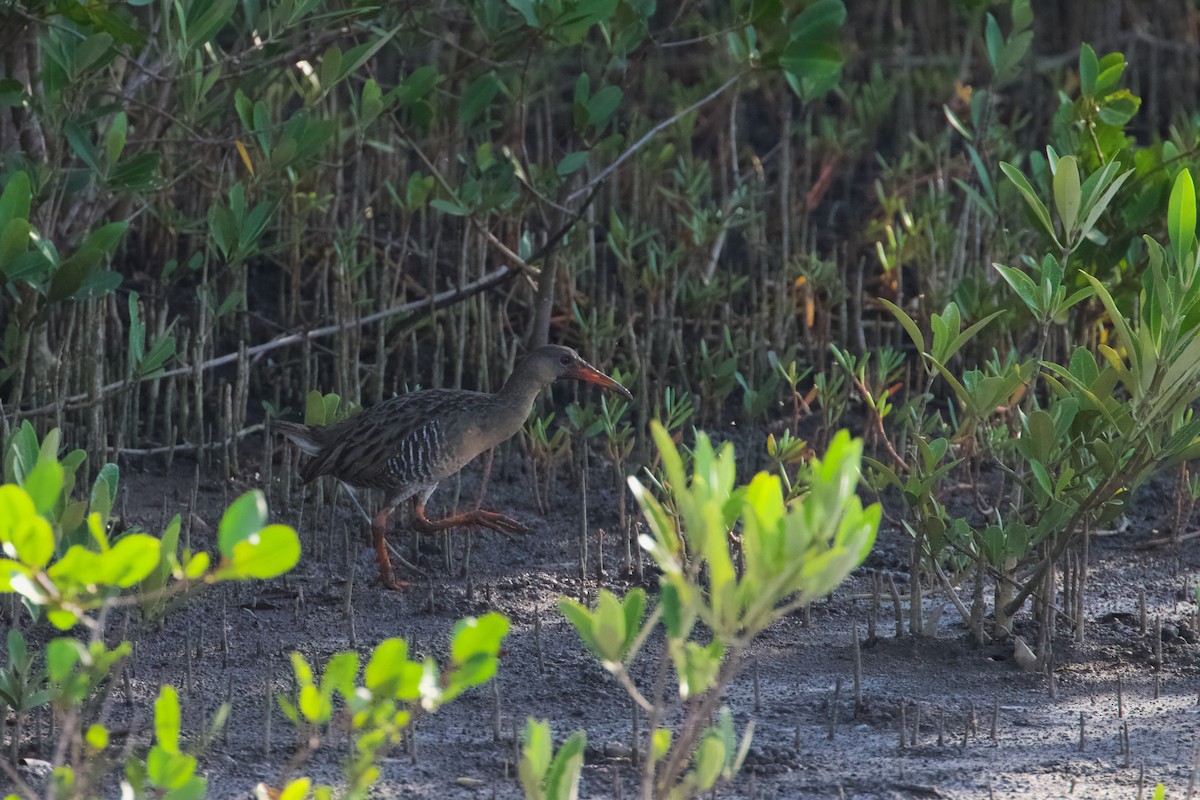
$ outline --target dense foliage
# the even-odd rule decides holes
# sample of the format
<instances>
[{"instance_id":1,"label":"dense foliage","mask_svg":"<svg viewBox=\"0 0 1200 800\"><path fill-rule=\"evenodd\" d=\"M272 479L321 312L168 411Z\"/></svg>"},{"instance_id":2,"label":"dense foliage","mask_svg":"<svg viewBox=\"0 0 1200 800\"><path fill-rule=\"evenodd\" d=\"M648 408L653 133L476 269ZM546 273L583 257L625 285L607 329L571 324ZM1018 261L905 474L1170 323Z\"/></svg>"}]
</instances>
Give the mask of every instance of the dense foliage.
<instances>
[{"instance_id":1,"label":"dense foliage","mask_svg":"<svg viewBox=\"0 0 1200 800\"><path fill-rule=\"evenodd\" d=\"M642 546L663 578L651 618L639 591L562 607L589 647L648 712L666 714L663 698L643 698L624 668L660 621L684 701L699 686L679 738L656 727L646 755L644 794L690 795L734 775L739 759L731 724L707 719L745 644L777 615L835 587L864 557L880 518L851 495L857 479L886 502L909 545L909 632L922 633L922 593L944 592L978 641L1007 636L1031 597L1039 667L1051 667L1062 571L1062 612L1082 638L1088 535L1120 518L1133 491L1164 466L1179 469L1175 538L1188 524L1200 486L1189 469L1200 435L1191 407L1200 390L1200 254L1196 234L1200 128L1193 49L1151 35L1194 27L1194 10L1162 1L1107 15L1087 3L754 0L669 4L646 0L456 0L404 5L320 0L134 0L112 3L0 1L0 405L5 485L0 490L0 592L16 595L0 696L14 716L14 755L28 709L54 702L74 737L56 766L73 771L108 747L104 730L83 725L82 704L125 653L102 642L108 608L127 606L154 620L209 583L274 578L300 558L295 532L266 522L266 500L293 490L273 474L279 452L266 440L257 476L265 490L235 499L217 530L218 559L181 547L178 517L159 535L117 529L112 516L121 460L170 465L182 453L233 476L246 474L245 440L275 416L328 424L368 404L424 385L496 389L522 351L547 339L572 344L634 390L635 402L573 403L557 416L535 411L522 438L540 507L563 470L586 475L593 450L614 480L627 575L643 580ZM409 661L400 639L378 645L396 661L387 676L345 653L319 677L297 657L298 696L282 703L313 749L334 723L361 737L345 785L366 793L376 756L399 740L410 718L491 677L507 622L491 616L459 625L449 671ZM155 707L155 746L127 778L136 792L196 792L194 757L178 748L178 700L165 686ZM530 797L575 793L584 740L575 734L555 754L548 725L531 720L518 773ZM731 437L737 424L739 458L769 472L735 488L733 452L684 435L691 425ZM22 632L46 623L92 639L50 638L39 663ZM286 796L333 792L289 775ZM641 538L626 498L635 497L651 532Z\"/></svg>"}]
</instances>

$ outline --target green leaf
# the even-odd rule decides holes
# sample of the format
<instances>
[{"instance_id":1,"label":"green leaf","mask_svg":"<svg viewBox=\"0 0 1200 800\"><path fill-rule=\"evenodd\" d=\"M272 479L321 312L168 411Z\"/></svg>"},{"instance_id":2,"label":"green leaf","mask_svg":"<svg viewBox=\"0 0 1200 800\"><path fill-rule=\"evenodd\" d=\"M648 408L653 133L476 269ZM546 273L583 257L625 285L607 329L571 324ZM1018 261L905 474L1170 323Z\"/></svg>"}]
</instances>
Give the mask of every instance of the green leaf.
<instances>
[{"instance_id":1,"label":"green leaf","mask_svg":"<svg viewBox=\"0 0 1200 800\"><path fill-rule=\"evenodd\" d=\"M1099 62L1092 47L1086 43L1082 43L1080 50L1079 70L1081 94L1090 98L1096 94L1097 78L1099 71Z\"/></svg>"},{"instance_id":2,"label":"green leaf","mask_svg":"<svg viewBox=\"0 0 1200 800\"><path fill-rule=\"evenodd\" d=\"M481 655L495 657L499 652L502 641L509 631L509 620L504 616L495 612L490 612L480 617L467 617L456 624L453 632L451 648L451 659L456 664L462 664Z\"/></svg>"},{"instance_id":3,"label":"green leaf","mask_svg":"<svg viewBox=\"0 0 1200 800\"><path fill-rule=\"evenodd\" d=\"M262 530L267 520L267 507L265 497L261 491L253 490L242 495L230 505L220 521L218 531L218 546L221 553L232 560L235 546Z\"/></svg>"},{"instance_id":4,"label":"green leaf","mask_svg":"<svg viewBox=\"0 0 1200 800\"><path fill-rule=\"evenodd\" d=\"M1064 236L1070 239L1078 220L1081 198L1078 166L1074 156L1065 156L1060 158L1053 179L1054 199L1063 227Z\"/></svg>"},{"instance_id":5,"label":"green leaf","mask_svg":"<svg viewBox=\"0 0 1200 800\"><path fill-rule=\"evenodd\" d=\"M1034 316L1039 319L1044 315L1038 295L1038 285L1026 274L1020 270L1000 264L994 262L993 267L997 270Z\"/></svg>"},{"instance_id":6,"label":"green leaf","mask_svg":"<svg viewBox=\"0 0 1200 800\"><path fill-rule=\"evenodd\" d=\"M817 0L796 17L790 25L788 42L778 60L790 87L804 99L812 99L833 88L840 77L843 60L838 41L838 30L846 21L846 9L841 0Z\"/></svg>"},{"instance_id":7,"label":"green leaf","mask_svg":"<svg viewBox=\"0 0 1200 800\"><path fill-rule=\"evenodd\" d=\"M92 35L80 42L75 49L73 61L72 70L76 77L84 75L108 53L113 43L113 37L107 33L101 32Z\"/></svg>"},{"instance_id":8,"label":"green leaf","mask_svg":"<svg viewBox=\"0 0 1200 800\"><path fill-rule=\"evenodd\" d=\"M1064 249L1058 242L1049 213L1024 174L1014 165L1001 161L1000 168L1018 190L1032 212L1043 233L1048 236L1057 249Z\"/></svg>"},{"instance_id":9,"label":"green leaf","mask_svg":"<svg viewBox=\"0 0 1200 800\"><path fill-rule=\"evenodd\" d=\"M177 691L171 685L162 685L154 706L154 725L157 744L169 753L179 753L179 739L181 723L180 709Z\"/></svg>"},{"instance_id":10,"label":"green leaf","mask_svg":"<svg viewBox=\"0 0 1200 800\"><path fill-rule=\"evenodd\" d=\"M342 57L341 49L335 45L330 45L321 57L319 72L319 84L322 90L329 91L337 83L341 71Z\"/></svg>"},{"instance_id":11,"label":"green leaf","mask_svg":"<svg viewBox=\"0 0 1200 800\"><path fill-rule=\"evenodd\" d=\"M383 100L382 91L377 82L374 78L368 78L364 83L360 97L361 114L360 123L364 126L368 125L382 113L383 107Z\"/></svg>"},{"instance_id":12,"label":"green leaf","mask_svg":"<svg viewBox=\"0 0 1200 800\"><path fill-rule=\"evenodd\" d=\"M175 356L176 341L173 335L164 335L156 338L142 359L138 369L139 376L144 377L152 376L165 366L168 361Z\"/></svg>"},{"instance_id":13,"label":"green leaf","mask_svg":"<svg viewBox=\"0 0 1200 800\"><path fill-rule=\"evenodd\" d=\"M985 44L989 62L993 68L993 72L997 74L1000 72L1000 63L1004 48L1004 38L995 16L988 12L985 27Z\"/></svg>"},{"instance_id":14,"label":"green leaf","mask_svg":"<svg viewBox=\"0 0 1200 800\"><path fill-rule=\"evenodd\" d=\"M670 748L672 736L671 730L667 728L659 728L654 731L652 738L652 760L656 762L666 756Z\"/></svg>"},{"instance_id":15,"label":"green leaf","mask_svg":"<svg viewBox=\"0 0 1200 800\"><path fill-rule=\"evenodd\" d=\"M279 794L278 800L305 800L308 796L312 788L312 778L303 777L291 780Z\"/></svg>"},{"instance_id":16,"label":"green leaf","mask_svg":"<svg viewBox=\"0 0 1200 800\"><path fill-rule=\"evenodd\" d=\"M793 88L804 100L811 100L832 89L841 75L842 65L842 55L838 44L832 41L799 40L791 43L780 57L778 63L785 72Z\"/></svg>"},{"instance_id":17,"label":"green leaf","mask_svg":"<svg viewBox=\"0 0 1200 800\"><path fill-rule=\"evenodd\" d=\"M1131 169L1121 174L1109 184L1103 195L1092 203L1087 212L1086 218L1080 227L1080 234L1083 238L1089 235L1101 215L1107 207L1116 193L1126 180L1135 171ZM1118 162L1109 162L1114 165Z\"/></svg>"},{"instance_id":18,"label":"green leaf","mask_svg":"<svg viewBox=\"0 0 1200 800\"><path fill-rule=\"evenodd\" d=\"M572 733L560 748L546 774L545 783L548 797L557 800L573 800L578 797L578 791L584 759L584 754L587 738L584 730L577 730Z\"/></svg>"},{"instance_id":19,"label":"green leaf","mask_svg":"<svg viewBox=\"0 0 1200 800\"><path fill-rule=\"evenodd\" d=\"M1054 497L1053 486L1048 473L1046 469L1039 461L1031 459L1029 465L1038 485L1043 491L1048 499Z\"/></svg>"},{"instance_id":20,"label":"green leaf","mask_svg":"<svg viewBox=\"0 0 1200 800\"><path fill-rule=\"evenodd\" d=\"M355 689L354 681L357 676L359 663L357 652L348 651L335 654L329 661L322 676L322 692L328 694L336 691L348 699L353 697Z\"/></svg>"},{"instance_id":21,"label":"green leaf","mask_svg":"<svg viewBox=\"0 0 1200 800\"><path fill-rule=\"evenodd\" d=\"M576 171L587 163L589 154L588 151L575 151L565 156L558 164L556 168L556 172L560 177L564 177ZM0 264L4 263L0 260Z\"/></svg>"},{"instance_id":22,"label":"green leaf","mask_svg":"<svg viewBox=\"0 0 1200 800\"><path fill-rule=\"evenodd\" d=\"M113 506L116 497L119 479L119 469L116 464L108 463L102 467L95 480L90 498L89 508L92 513L99 514L101 522L104 526L108 524Z\"/></svg>"},{"instance_id":23,"label":"green leaf","mask_svg":"<svg viewBox=\"0 0 1200 800\"><path fill-rule=\"evenodd\" d=\"M1086 273L1081 273L1092 286L1105 308L1117 334L1121 345L1128 355L1134 376L1140 376L1143 370L1141 354L1131 328L1125 318L1120 312L1108 291L1098 279Z\"/></svg>"},{"instance_id":24,"label":"green leaf","mask_svg":"<svg viewBox=\"0 0 1200 800\"><path fill-rule=\"evenodd\" d=\"M1176 264L1180 267L1191 267L1189 256L1196 241L1196 234L1195 230L1197 221L1196 192L1189 169L1183 168L1176 177L1169 200L1168 211L1168 229Z\"/></svg>"},{"instance_id":25,"label":"green leaf","mask_svg":"<svg viewBox=\"0 0 1200 800\"><path fill-rule=\"evenodd\" d=\"M445 200L437 197L430 202L430 206L444 213L454 216L466 216L470 213L469 209L458 203Z\"/></svg>"},{"instance_id":26,"label":"green leaf","mask_svg":"<svg viewBox=\"0 0 1200 800\"><path fill-rule=\"evenodd\" d=\"M502 85L499 79L493 71L488 71L474 80L463 93L459 103L458 118L461 127L466 128L479 118L490 105Z\"/></svg>"},{"instance_id":27,"label":"green leaf","mask_svg":"<svg viewBox=\"0 0 1200 800\"><path fill-rule=\"evenodd\" d=\"M68 122L64 127L64 133L71 148L78 157L92 170L97 173L102 172L99 160L99 155L91 139L89 132L84 130L78 123Z\"/></svg>"},{"instance_id":28,"label":"green leaf","mask_svg":"<svg viewBox=\"0 0 1200 800\"><path fill-rule=\"evenodd\" d=\"M223 570L222 577L271 579L292 569L299 560L301 550L298 536L293 529L285 525L270 525L235 543L229 557L228 574Z\"/></svg>"},{"instance_id":29,"label":"green leaf","mask_svg":"<svg viewBox=\"0 0 1200 800\"><path fill-rule=\"evenodd\" d=\"M185 47L190 50L207 43L231 20L236 7L236 0L192 0L187 6Z\"/></svg>"},{"instance_id":30,"label":"green leaf","mask_svg":"<svg viewBox=\"0 0 1200 800\"><path fill-rule=\"evenodd\" d=\"M586 104L589 124L598 130L603 128L608 122L618 107L623 96L622 90L616 86L604 86Z\"/></svg>"},{"instance_id":31,"label":"green leaf","mask_svg":"<svg viewBox=\"0 0 1200 800\"><path fill-rule=\"evenodd\" d=\"M0 592L17 592L14 582L15 580L19 586L32 581L34 571L18 561L0 557Z\"/></svg>"},{"instance_id":32,"label":"green leaf","mask_svg":"<svg viewBox=\"0 0 1200 800\"><path fill-rule=\"evenodd\" d=\"M324 695L314 685L306 685L300 688L297 706L307 722L314 724L323 724L329 721L332 714L332 703L329 697Z\"/></svg>"},{"instance_id":33,"label":"green leaf","mask_svg":"<svg viewBox=\"0 0 1200 800\"><path fill-rule=\"evenodd\" d=\"M810 5L792 21L789 32L790 39L819 39L828 36L845 23L847 16L846 8L842 0L818 0Z\"/></svg>"},{"instance_id":34,"label":"green leaf","mask_svg":"<svg viewBox=\"0 0 1200 800\"><path fill-rule=\"evenodd\" d=\"M148 152L139 154L118 163L109 173L107 177L107 185L114 189L123 189L136 192L147 191L157 188L160 184L160 168L161 154L157 152Z\"/></svg>"},{"instance_id":35,"label":"green leaf","mask_svg":"<svg viewBox=\"0 0 1200 800\"><path fill-rule=\"evenodd\" d=\"M146 578L160 563L160 540L147 534L131 533L121 538L99 561L100 570L94 577L95 581L123 588L130 587Z\"/></svg>"},{"instance_id":36,"label":"green leaf","mask_svg":"<svg viewBox=\"0 0 1200 800\"><path fill-rule=\"evenodd\" d=\"M943 352L933 354L945 364L955 354L983 328L1003 313L1003 310L997 310L976 322L961 332L950 341Z\"/></svg>"},{"instance_id":37,"label":"green leaf","mask_svg":"<svg viewBox=\"0 0 1200 800\"><path fill-rule=\"evenodd\" d=\"M646 590L636 587L628 592L623 601L624 622L626 633L626 640L623 647L622 656L626 653L640 630L644 616L647 603Z\"/></svg>"},{"instance_id":38,"label":"green leaf","mask_svg":"<svg viewBox=\"0 0 1200 800\"><path fill-rule=\"evenodd\" d=\"M17 259L28 252L32 228L26 220L15 219L0 227L0 275L8 275L8 280L14 281L20 276L16 274Z\"/></svg>"},{"instance_id":39,"label":"green leaf","mask_svg":"<svg viewBox=\"0 0 1200 800\"><path fill-rule=\"evenodd\" d=\"M0 229L4 229L11 222L15 220L28 221L31 201L31 189L29 177L23 170L13 174L5 185L3 191L0 195Z\"/></svg>"},{"instance_id":40,"label":"green leaf","mask_svg":"<svg viewBox=\"0 0 1200 800\"><path fill-rule=\"evenodd\" d=\"M1043 410L1039 409L1031 413L1028 420L1029 434L1029 444L1034 457L1040 462L1048 462L1053 448L1057 440L1054 423L1049 413Z\"/></svg>"},{"instance_id":41,"label":"green leaf","mask_svg":"<svg viewBox=\"0 0 1200 800\"><path fill-rule=\"evenodd\" d=\"M697 787L702 791L707 791L713 786L725 766L726 752L725 746L719 733L713 729L709 729L703 737L698 747L694 758Z\"/></svg>"},{"instance_id":42,"label":"green leaf","mask_svg":"<svg viewBox=\"0 0 1200 800\"><path fill-rule=\"evenodd\" d=\"M528 27L535 28L539 27L540 22L534 9L534 0L507 0L508 5L517 11L522 17Z\"/></svg>"},{"instance_id":43,"label":"green leaf","mask_svg":"<svg viewBox=\"0 0 1200 800\"><path fill-rule=\"evenodd\" d=\"M624 611L617 597L606 590L601 589L592 622L593 634L599 647L599 656L606 662L620 662L626 637Z\"/></svg>"},{"instance_id":44,"label":"green leaf","mask_svg":"<svg viewBox=\"0 0 1200 800\"><path fill-rule=\"evenodd\" d=\"M198 579L207 571L210 564L210 559L208 554L204 552L200 552L193 555L184 566L184 574L186 579L190 580L194 580Z\"/></svg>"},{"instance_id":45,"label":"green leaf","mask_svg":"<svg viewBox=\"0 0 1200 800\"><path fill-rule=\"evenodd\" d=\"M33 501L25 490L17 486L9 484L0 487L0 542L6 555L36 569L41 569L48 563L54 549L54 535L49 523L39 515Z\"/></svg>"},{"instance_id":46,"label":"green leaf","mask_svg":"<svg viewBox=\"0 0 1200 800\"><path fill-rule=\"evenodd\" d=\"M1118 53L1109 53L1100 63L1100 72L1096 80L1095 87L1096 94L1104 94L1114 87L1125 71L1127 64L1122 54Z\"/></svg>"},{"instance_id":47,"label":"green leaf","mask_svg":"<svg viewBox=\"0 0 1200 800\"><path fill-rule=\"evenodd\" d=\"M908 334L916 347L918 353L923 355L926 351L923 334L914 320L902 309L894 303L887 299L882 297L878 299L897 319Z\"/></svg>"},{"instance_id":48,"label":"green leaf","mask_svg":"<svg viewBox=\"0 0 1200 800\"><path fill-rule=\"evenodd\" d=\"M93 724L88 727L85 738L89 746L94 750L103 750L108 746L109 740L108 730L102 725L98 724Z\"/></svg>"},{"instance_id":49,"label":"green leaf","mask_svg":"<svg viewBox=\"0 0 1200 800\"><path fill-rule=\"evenodd\" d=\"M377 645L364 671L364 685L373 693L402 700L412 700L419 696L419 683L422 676L422 666L408 659L408 646L405 640L398 638L390 638Z\"/></svg>"},{"instance_id":50,"label":"green leaf","mask_svg":"<svg viewBox=\"0 0 1200 800\"><path fill-rule=\"evenodd\" d=\"M311 390L306 397L306 404L304 418L304 425L315 425L324 426L330 423L325 418L325 407L323 394L316 390Z\"/></svg>"},{"instance_id":51,"label":"green leaf","mask_svg":"<svg viewBox=\"0 0 1200 800\"><path fill-rule=\"evenodd\" d=\"M46 646L45 653L47 672L50 681L54 683L61 683L66 679L80 659L82 645L76 640L72 638L57 638L50 641Z\"/></svg>"},{"instance_id":52,"label":"green leaf","mask_svg":"<svg viewBox=\"0 0 1200 800\"><path fill-rule=\"evenodd\" d=\"M161 789L171 790L183 788L192 780L196 766L195 758L176 752L170 752L158 744L151 748L146 760L147 778L152 785Z\"/></svg>"},{"instance_id":53,"label":"green leaf","mask_svg":"<svg viewBox=\"0 0 1200 800\"><path fill-rule=\"evenodd\" d=\"M544 780L552 759L553 746L549 721L537 721L531 717L527 719L522 738L521 759L518 769L519 777L527 798L545 798Z\"/></svg>"},{"instance_id":54,"label":"green leaf","mask_svg":"<svg viewBox=\"0 0 1200 800\"><path fill-rule=\"evenodd\" d=\"M1033 17L1030 0L1014 0L1011 9L1011 13L1014 30L1019 31L1027 28L1033 23Z\"/></svg>"},{"instance_id":55,"label":"green leaf","mask_svg":"<svg viewBox=\"0 0 1200 800\"><path fill-rule=\"evenodd\" d=\"M593 615L584 605L570 598L561 597L557 600L560 612L571 623L586 646L598 657L603 658L603 651L593 629Z\"/></svg>"},{"instance_id":56,"label":"green leaf","mask_svg":"<svg viewBox=\"0 0 1200 800\"><path fill-rule=\"evenodd\" d=\"M28 494L33 502L38 514L45 516L55 507L61 495L63 484L63 468L55 457L40 457L34 468L24 479L22 486Z\"/></svg>"},{"instance_id":57,"label":"green leaf","mask_svg":"<svg viewBox=\"0 0 1200 800\"><path fill-rule=\"evenodd\" d=\"M400 24L389 31L381 35L374 36L368 41L352 48L344 54L340 70L336 76L337 81L342 80L354 73L372 58L380 49L386 45L401 28Z\"/></svg>"},{"instance_id":58,"label":"green leaf","mask_svg":"<svg viewBox=\"0 0 1200 800\"><path fill-rule=\"evenodd\" d=\"M125 147L128 125L126 114L122 111L115 115L105 139L105 149L106 163L110 167L116 164Z\"/></svg>"}]
</instances>

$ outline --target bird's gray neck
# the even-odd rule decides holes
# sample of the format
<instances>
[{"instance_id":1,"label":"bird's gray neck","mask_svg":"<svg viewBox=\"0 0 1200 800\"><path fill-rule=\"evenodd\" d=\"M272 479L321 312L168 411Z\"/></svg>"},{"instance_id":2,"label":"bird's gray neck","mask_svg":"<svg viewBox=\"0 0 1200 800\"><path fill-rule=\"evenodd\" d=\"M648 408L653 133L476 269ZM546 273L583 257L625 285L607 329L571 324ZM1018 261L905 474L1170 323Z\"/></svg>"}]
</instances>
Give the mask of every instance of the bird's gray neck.
<instances>
[{"instance_id":1,"label":"bird's gray neck","mask_svg":"<svg viewBox=\"0 0 1200 800\"><path fill-rule=\"evenodd\" d=\"M536 379L529 369L522 369L526 363L519 364L511 377L493 397L493 418L487 421L497 439L497 443L505 440L516 434L523 426L537 396L546 384Z\"/></svg>"}]
</instances>

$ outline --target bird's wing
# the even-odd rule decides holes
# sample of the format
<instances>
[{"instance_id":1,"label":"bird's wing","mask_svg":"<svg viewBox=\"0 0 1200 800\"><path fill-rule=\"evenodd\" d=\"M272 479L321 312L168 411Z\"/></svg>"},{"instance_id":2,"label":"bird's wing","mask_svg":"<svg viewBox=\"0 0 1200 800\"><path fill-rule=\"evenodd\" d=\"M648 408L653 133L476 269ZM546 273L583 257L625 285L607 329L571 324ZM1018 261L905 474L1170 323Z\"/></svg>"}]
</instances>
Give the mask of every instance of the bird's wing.
<instances>
[{"instance_id":1,"label":"bird's wing","mask_svg":"<svg viewBox=\"0 0 1200 800\"><path fill-rule=\"evenodd\" d=\"M478 394L471 392L440 389L422 391L389 399L341 423L330 430L327 439L328 445L320 455L305 465L306 476L331 475L354 486L390 490L400 486L430 482L437 465L445 458L447 418Z\"/></svg>"}]
</instances>

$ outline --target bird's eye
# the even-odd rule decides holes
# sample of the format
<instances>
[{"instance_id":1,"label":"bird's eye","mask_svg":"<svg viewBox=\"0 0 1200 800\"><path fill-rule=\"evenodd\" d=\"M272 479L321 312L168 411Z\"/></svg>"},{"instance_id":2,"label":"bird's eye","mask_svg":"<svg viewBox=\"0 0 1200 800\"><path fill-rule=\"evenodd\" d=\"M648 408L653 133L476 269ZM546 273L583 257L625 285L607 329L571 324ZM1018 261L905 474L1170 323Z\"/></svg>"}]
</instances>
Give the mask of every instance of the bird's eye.
<instances>
[{"instance_id":1,"label":"bird's eye","mask_svg":"<svg viewBox=\"0 0 1200 800\"><path fill-rule=\"evenodd\" d=\"M571 363L571 359L567 356L560 357L560 363L563 365L568 365Z\"/></svg>"}]
</instances>

